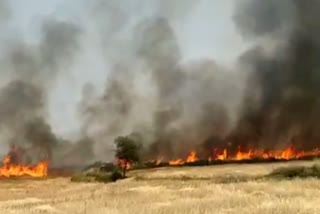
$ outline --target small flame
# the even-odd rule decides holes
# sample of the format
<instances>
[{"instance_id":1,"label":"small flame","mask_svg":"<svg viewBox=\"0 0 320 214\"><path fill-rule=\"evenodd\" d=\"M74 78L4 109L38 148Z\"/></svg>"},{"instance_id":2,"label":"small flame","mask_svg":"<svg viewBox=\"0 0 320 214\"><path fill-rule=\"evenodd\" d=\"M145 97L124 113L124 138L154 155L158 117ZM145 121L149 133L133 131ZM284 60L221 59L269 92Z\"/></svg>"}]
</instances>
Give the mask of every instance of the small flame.
<instances>
[{"instance_id":1,"label":"small flame","mask_svg":"<svg viewBox=\"0 0 320 214\"><path fill-rule=\"evenodd\" d=\"M156 166L158 166L162 163L163 159L163 157L158 158L155 162Z\"/></svg>"},{"instance_id":2,"label":"small flame","mask_svg":"<svg viewBox=\"0 0 320 214\"><path fill-rule=\"evenodd\" d=\"M48 161L39 162L39 163L34 166L20 165L11 163L11 159L10 156L6 156L3 161L3 165L0 169L0 177L17 177L24 176L39 177L43 177L47 176L48 168Z\"/></svg>"},{"instance_id":3,"label":"small flame","mask_svg":"<svg viewBox=\"0 0 320 214\"><path fill-rule=\"evenodd\" d=\"M295 150L293 146L290 146L281 153L281 159L285 159L287 160L295 158L296 154L295 155Z\"/></svg>"},{"instance_id":4,"label":"small flame","mask_svg":"<svg viewBox=\"0 0 320 214\"><path fill-rule=\"evenodd\" d=\"M187 163L192 163L200 160L199 159L197 156L197 153L193 151L188 155L188 156L186 160Z\"/></svg>"},{"instance_id":5,"label":"small flame","mask_svg":"<svg viewBox=\"0 0 320 214\"><path fill-rule=\"evenodd\" d=\"M177 159L169 161L169 165L182 165L186 163L192 163L200 160L199 159L197 156L197 153L195 151L191 151L193 152L190 152L185 161L182 159Z\"/></svg>"},{"instance_id":6,"label":"small flame","mask_svg":"<svg viewBox=\"0 0 320 214\"><path fill-rule=\"evenodd\" d=\"M118 166L121 166L119 167L129 169L133 166L132 165L129 161L122 159L118 159L117 162L118 162Z\"/></svg>"},{"instance_id":7,"label":"small flame","mask_svg":"<svg viewBox=\"0 0 320 214\"><path fill-rule=\"evenodd\" d=\"M169 161L169 165L181 165L185 164L185 161L181 159L175 159L177 160L173 160Z\"/></svg>"},{"instance_id":8,"label":"small flame","mask_svg":"<svg viewBox=\"0 0 320 214\"><path fill-rule=\"evenodd\" d=\"M218 154L216 160L226 160L227 158L227 149L224 149L222 154Z\"/></svg>"},{"instance_id":9,"label":"small flame","mask_svg":"<svg viewBox=\"0 0 320 214\"><path fill-rule=\"evenodd\" d=\"M10 156L6 156L3 161L3 165L5 165L5 166L9 164L10 164L11 158L10 160Z\"/></svg>"},{"instance_id":10,"label":"small flame","mask_svg":"<svg viewBox=\"0 0 320 214\"><path fill-rule=\"evenodd\" d=\"M237 161L243 160L247 160L252 159L253 155L253 150L249 150L248 152L242 152L240 147L238 147L238 150L235 156L236 157L231 158L234 160L239 160Z\"/></svg>"}]
</instances>

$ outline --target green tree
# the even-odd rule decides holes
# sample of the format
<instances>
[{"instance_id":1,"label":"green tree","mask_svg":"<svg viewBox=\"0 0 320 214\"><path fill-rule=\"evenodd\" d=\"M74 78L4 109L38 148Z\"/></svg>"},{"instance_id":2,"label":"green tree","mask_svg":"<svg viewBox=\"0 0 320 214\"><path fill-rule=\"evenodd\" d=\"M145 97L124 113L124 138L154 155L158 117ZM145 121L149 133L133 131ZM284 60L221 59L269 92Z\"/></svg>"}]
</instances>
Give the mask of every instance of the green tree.
<instances>
[{"instance_id":1,"label":"green tree","mask_svg":"<svg viewBox=\"0 0 320 214\"><path fill-rule=\"evenodd\" d=\"M120 164L119 164L122 169L122 174L124 178L126 175L126 171L129 163L130 164L135 163L139 161L140 160L139 153L139 152L141 148L141 144L134 140L134 139L127 136L124 137L122 136L115 138L116 152L115 156L118 160Z\"/></svg>"}]
</instances>

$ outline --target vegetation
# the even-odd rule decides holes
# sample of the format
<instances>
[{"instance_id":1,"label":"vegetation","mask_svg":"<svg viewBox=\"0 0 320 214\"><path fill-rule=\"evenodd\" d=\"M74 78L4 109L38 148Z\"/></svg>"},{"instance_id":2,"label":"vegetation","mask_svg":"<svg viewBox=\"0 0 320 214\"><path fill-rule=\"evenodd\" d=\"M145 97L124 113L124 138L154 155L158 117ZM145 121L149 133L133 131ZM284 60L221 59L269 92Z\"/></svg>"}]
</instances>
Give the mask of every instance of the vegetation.
<instances>
[{"instance_id":1,"label":"vegetation","mask_svg":"<svg viewBox=\"0 0 320 214\"><path fill-rule=\"evenodd\" d=\"M137 142L132 138L127 136L123 137L121 136L117 138L116 138L114 144L115 142L116 148L116 152L115 156L119 161L119 165L122 169L122 177L125 178L126 176L126 171L129 165L137 162L140 160L139 153L139 152L141 148L141 144Z\"/></svg>"},{"instance_id":2,"label":"vegetation","mask_svg":"<svg viewBox=\"0 0 320 214\"><path fill-rule=\"evenodd\" d=\"M111 173L110 178L113 182L114 182L118 180L123 178L122 173L117 170L115 170Z\"/></svg>"},{"instance_id":3,"label":"vegetation","mask_svg":"<svg viewBox=\"0 0 320 214\"><path fill-rule=\"evenodd\" d=\"M128 167L134 163L141 168L147 167L139 163L140 158L139 153L142 144L137 143L137 140L130 136L129 138L128 136L124 137L121 136L115 139L116 151L115 156L118 161L118 167L112 163L108 163L96 162L83 169L83 172L75 175L71 178L71 181L76 182L92 182L96 181L101 182L114 182L118 180L126 177L126 172ZM121 168L122 174L120 171Z\"/></svg>"},{"instance_id":4,"label":"vegetation","mask_svg":"<svg viewBox=\"0 0 320 214\"><path fill-rule=\"evenodd\" d=\"M174 168L170 167L150 170L131 170L127 172L128 176L133 177L139 176L142 180L129 179L124 182L107 185L98 182L93 185L85 183L70 183L69 179L63 178L39 180L1 180L0 185L0 213L72 213L76 214L85 213L158 214L162 213L171 214L210 214L214 213L237 214L311 214L320 213L319 199L320 195L320 181L312 178L287 180L267 179L242 181L243 176L252 177L268 175L274 167L295 165L300 166L313 166L311 162L289 162L288 163L225 165L221 166L188 167Z\"/></svg>"},{"instance_id":5,"label":"vegetation","mask_svg":"<svg viewBox=\"0 0 320 214\"><path fill-rule=\"evenodd\" d=\"M105 182L103 183L115 182L118 180L123 178L121 173L119 170L115 169L114 171L110 172L103 171L96 169L88 172L83 172L72 176L71 181L74 182Z\"/></svg>"},{"instance_id":6,"label":"vegetation","mask_svg":"<svg viewBox=\"0 0 320 214\"><path fill-rule=\"evenodd\" d=\"M294 166L282 167L274 169L267 177L278 178L302 178L313 177L320 178L320 164L318 163L315 164L311 166Z\"/></svg>"},{"instance_id":7,"label":"vegetation","mask_svg":"<svg viewBox=\"0 0 320 214\"><path fill-rule=\"evenodd\" d=\"M93 182L95 180L93 176L89 176L83 173L78 173L80 174L76 174L71 177L71 181L74 182Z\"/></svg>"},{"instance_id":8,"label":"vegetation","mask_svg":"<svg viewBox=\"0 0 320 214\"><path fill-rule=\"evenodd\" d=\"M112 182L111 175L110 173L100 173L102 174L97 174L95 177L95 181L106 183Z\"/></svg>"}]
</instances>

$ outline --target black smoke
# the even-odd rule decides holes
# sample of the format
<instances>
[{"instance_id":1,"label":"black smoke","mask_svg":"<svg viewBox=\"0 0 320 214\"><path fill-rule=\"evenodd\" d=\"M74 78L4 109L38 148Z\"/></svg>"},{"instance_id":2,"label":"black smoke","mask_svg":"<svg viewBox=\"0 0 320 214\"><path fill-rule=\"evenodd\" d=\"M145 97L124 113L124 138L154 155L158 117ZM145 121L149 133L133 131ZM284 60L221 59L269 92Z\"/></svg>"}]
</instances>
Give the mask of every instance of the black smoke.
<instances>
[{"instance_id":1,"label":"black smoke","mask_svg":"<svg viewBox=\"0 0 320 214\"><path fill-rule=\"evenodd\" d=\"M238 28L245 38L258 40L256 47L248 51L240 58L241 62L252 69L252 75L248 81L247 94L244 100L239 122L232 134L232 139L238 143L246 144L251 146L270 147L277 147L292 144L299 148L312 149L319 145L320 136L318 131L320 123L319 117L320 67L319 59L320 55L320 25L318 21L320 9L320 2L315 0L309 1L288 0L284 1L266 1L250 0L238 5L234 18Z\"/></svg>"}]
</instances>

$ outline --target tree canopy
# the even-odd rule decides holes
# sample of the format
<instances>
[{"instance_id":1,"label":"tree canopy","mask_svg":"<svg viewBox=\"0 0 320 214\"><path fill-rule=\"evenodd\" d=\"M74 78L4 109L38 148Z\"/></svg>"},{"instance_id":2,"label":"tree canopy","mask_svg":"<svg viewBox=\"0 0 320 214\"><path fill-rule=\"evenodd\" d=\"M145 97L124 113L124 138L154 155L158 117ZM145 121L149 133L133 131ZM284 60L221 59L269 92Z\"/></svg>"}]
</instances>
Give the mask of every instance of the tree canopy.
<instances>
[{"instance_id":1,"label":"tree canopy","mask_svg":"<svg viewBox=\"0 0 320 214\"><path fill-rule=\"evenodd\" d=\"M116 154L115 155L118 160L124 161L123 164L123 166L121 166L123 169L123 176L125 176L125 174L127 167L128 163L132 164L133 163L140 161L140 157L139 155L141 147L141 144L132 138L131 138L128 136L120 136L115 139L116 150Z\"/></svg>"}]
</instances>

